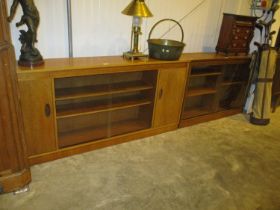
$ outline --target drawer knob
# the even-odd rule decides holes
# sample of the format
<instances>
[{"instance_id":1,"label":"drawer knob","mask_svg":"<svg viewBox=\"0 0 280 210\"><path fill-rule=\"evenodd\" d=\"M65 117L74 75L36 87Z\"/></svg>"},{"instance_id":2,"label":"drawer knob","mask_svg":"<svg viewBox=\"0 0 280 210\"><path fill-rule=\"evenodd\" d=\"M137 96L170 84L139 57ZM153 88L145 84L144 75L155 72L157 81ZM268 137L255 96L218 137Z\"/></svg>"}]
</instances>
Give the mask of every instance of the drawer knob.
<instances>
[{"instance_id":1,"label":"drawer knob","mask_svg":"<svg viewBox=\"0 0 280 210\"><path fill-rule=\"evenodd\" d=\"M233 37L237 40L238 38L238 36Z\"/></svg>"}]
</instances>

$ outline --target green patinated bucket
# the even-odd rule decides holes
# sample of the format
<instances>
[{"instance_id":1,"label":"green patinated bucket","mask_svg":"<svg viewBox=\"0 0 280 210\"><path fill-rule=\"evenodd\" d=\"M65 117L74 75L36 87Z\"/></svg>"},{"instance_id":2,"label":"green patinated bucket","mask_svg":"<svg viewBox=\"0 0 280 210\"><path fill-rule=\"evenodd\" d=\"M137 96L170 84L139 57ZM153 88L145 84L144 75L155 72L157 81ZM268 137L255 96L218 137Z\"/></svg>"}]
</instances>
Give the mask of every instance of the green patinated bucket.
<instances>
[{"instance_id":1,"label":"green patinated bucket","mask_svg":"<svg viewBox=\"0 0 280 210\"><path fill-rule=\"evenodd\" d=\"M152 27L152 28L149 34L148 44L149 52L149 57L151 58L163 60L178 60L180 57L182 53L185 46L183 42L184 38L184 32L182 26L176 21L172 19L163 19L159 21ZM182 36L181 41L178 41L166 39L151 39L151 35L154 29L159 23L163 22L164 21L172 21L176 23L180 28L182 33Z\"/></svg>"}]
</instances>

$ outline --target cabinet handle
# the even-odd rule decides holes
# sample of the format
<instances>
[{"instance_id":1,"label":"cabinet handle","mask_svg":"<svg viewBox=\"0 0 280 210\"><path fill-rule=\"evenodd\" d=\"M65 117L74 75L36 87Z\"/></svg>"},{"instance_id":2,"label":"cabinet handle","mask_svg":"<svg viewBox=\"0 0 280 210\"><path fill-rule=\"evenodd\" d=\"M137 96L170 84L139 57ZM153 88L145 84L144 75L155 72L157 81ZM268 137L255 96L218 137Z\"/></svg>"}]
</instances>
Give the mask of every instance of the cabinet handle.
<instances>
[{"instance_id":1,"label":"cabinet handle","mask_svg":"<svg viewBox=\"0 0 280 210\"><path fill-rule=\"evenodd\" d=\"M50 117L51 113L51 109L49 104L46 104L45 107L45 113L46 117Z\"/></svg>"},{"instance_id":2,"label":"cabinet handle","mask_svg":"<svg viewBox=\"0 0 280 210\"><path fill-rule=\"evenodd\" d=\"M163 94L163 89L161 88L159 92L159 99L161 99Z\"/></svg>"}]
</instances>

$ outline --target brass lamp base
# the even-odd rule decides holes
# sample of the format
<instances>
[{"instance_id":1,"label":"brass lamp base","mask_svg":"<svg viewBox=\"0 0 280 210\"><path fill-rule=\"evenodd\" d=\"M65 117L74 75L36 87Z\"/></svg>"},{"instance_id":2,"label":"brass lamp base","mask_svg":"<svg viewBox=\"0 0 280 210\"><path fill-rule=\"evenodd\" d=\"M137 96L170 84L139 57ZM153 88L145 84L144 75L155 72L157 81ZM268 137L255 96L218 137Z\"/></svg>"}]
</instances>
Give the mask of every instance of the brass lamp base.
<instances>
[{"instance_id":1,"label":"brass lamp base","mask_svg":"<svg viewBox=\"0 0 280 210\"><path fill-rule=\"evenodd\" d=\"M123 57L127 59L131 59L132 60L137 59L142 57L146 58L149 56L145 54L140 52L137 53L129 51L124 53L123 52Z\"/></svg>"}]
</instances>

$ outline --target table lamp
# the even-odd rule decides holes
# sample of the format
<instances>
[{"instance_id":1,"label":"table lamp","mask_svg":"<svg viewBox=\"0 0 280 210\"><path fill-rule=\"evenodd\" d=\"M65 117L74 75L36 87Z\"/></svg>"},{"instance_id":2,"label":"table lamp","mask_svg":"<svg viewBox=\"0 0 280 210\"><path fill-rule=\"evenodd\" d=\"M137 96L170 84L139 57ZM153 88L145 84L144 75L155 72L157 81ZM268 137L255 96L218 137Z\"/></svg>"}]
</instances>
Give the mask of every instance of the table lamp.
<instances>
[{"instance_id":1,"label":"table lamp","mask_svg":"<svg viewBox=\"0 0 280 210\"><path fill-rule=\"evenodd\" d=\"M141 52L139 52L139 37L142 33L141 30L142 18L145 17L150 17L154 16L152 14L145 3L144 0L132 0L132 1L122 12L122 14L133 16L132 26L131 37L131 46L130 51L124 53L123 55L125 58L134 60L136 58L143 57L147 57L147 55L146 55Z\"/></svg>"}]
</instances>

